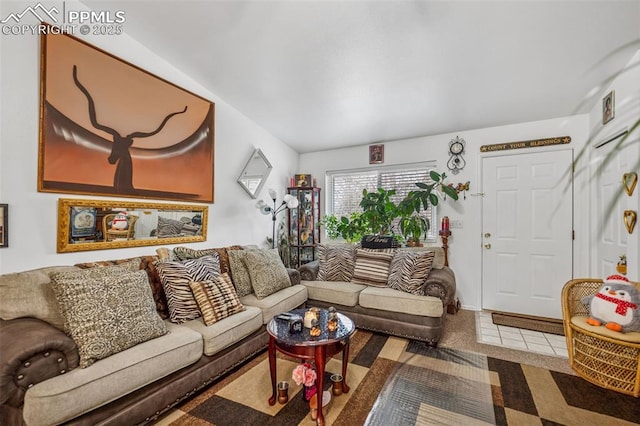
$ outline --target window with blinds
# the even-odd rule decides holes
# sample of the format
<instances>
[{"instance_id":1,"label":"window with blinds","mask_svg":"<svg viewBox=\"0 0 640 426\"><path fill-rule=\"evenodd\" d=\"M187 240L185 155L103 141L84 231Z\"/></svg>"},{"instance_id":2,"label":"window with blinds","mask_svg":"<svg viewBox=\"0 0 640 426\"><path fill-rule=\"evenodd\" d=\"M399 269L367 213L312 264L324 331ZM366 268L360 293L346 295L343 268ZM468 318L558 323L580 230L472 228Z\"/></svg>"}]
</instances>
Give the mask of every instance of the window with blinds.
<instances>
[{"instance_id":1,"label":"window with blinds","mask_svg":"<svg viewBox=\"0 0 640 426\"><path fill-rule=\"evenodd\" d=\"M347 217L353 212L362 210L359 205L362 198L362 192L364 188L369 192L375 191L379 188L390 189L396 189L396 194L390 199L397 205L410 191L418 189L415 185L416 182L433 183L428 172L436 168L435 162L430 162L401 167L393 167L344 171L339 171L327 173L329 187L327 193L327 214L333 214L339 218L343 215ZM430 228L427 234L427 241L436 241L437 231L434 226L436 222L436 208L430 207L426 212L422 210L421 215L430 221ZM397 221L393 224L395 232L399 233Z\"/></svg>"}]
</instances>

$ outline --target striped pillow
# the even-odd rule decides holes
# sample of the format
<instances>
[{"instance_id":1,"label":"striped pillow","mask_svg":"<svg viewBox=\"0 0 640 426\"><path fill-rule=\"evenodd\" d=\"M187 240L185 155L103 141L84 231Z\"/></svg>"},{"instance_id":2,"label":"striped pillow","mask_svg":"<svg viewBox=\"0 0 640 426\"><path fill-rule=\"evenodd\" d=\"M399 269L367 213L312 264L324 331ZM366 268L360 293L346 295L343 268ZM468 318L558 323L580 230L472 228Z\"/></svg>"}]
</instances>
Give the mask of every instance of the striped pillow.
<instances>
[{"instance_id":1,"label":"striped pillow","mask_svg":"<svg viewBox=\"0 0 640 426\"><path fill-rule=\"evenodd\" d=\"M318 270L317 281L351 281L354 271L354 264L356 247L353 245L324 245L320 244L318 248L319 272Z\"/></svg>"},{"instance_id":2,"label":"striped pillow","mask_svg":"<svg viewBox=\"0 0 640 426\"><path fill-rule=\"evenodd\" d=\"M356 249L356 255L355 266L352 281L353 283L380 287L386 287L389 275L389 267L395 253L395 249Z\"/></svg>"},{"instance_id":3,"label":"striped pillow","mask_svg":"<svg viewBox=\"0 0 640 426\"><path fill-rule=\"evenodd\" d=\"M423 288L427 277L431 271L435 255L435 251L399 251L393 259L390 266L388 282L388 287L405 292L418 295L424 295Z\"/></svg>"},{"instance_id":4,"label":"striped pillow","mask_svg":"<svg viewBox=\"0 0 640 426\"><path fill-rule=\"evenodd\" d=\"M222 319L242 311L246 309L240 301L228 273L224 273L212 280L202 281L193 281L189 284L200 310L205 325L209 326Z\"/></svg>"},{"instance_id":5,"label":"striped pillow","mask_svg":"<svg viewBox=\"0 0 640 426\"><path fill-rule=\"evenodd\" d=\"M220 273L218 257L216 256L205 256L201 258L182 261L173 261L163 262L159 261L154 263L159 275L167 297L169 312L169 316L171 321L179 324L200 317L200 312L197 304L189 285L190 281L203 281L215 279Z\"/></svg>"}]
</instances>

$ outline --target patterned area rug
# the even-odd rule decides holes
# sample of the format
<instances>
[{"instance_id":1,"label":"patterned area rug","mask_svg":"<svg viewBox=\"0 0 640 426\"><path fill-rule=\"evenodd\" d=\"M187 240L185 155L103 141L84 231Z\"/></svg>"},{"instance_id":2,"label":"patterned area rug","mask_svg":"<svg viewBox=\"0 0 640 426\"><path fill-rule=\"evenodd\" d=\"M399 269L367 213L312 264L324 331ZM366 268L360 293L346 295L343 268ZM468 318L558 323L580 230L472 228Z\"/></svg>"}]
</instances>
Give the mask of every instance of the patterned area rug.
<instances>
[{"instance_id":1,"label":"patterned area rug","mask_svg":"<svg viewBox=\"0 0 640 426\"><path fill-rule=\"evenodd\" d=\"M418 342L358 330L352 340L347 379L351 392L333 397L326 410L326 425L488 425L625 425L640 423L640 400L597 387L575 376L452 349L441 348L435 349ZM291 373L298 361L278 354L278 379L289 381L289 403L269 406L267 401L271 393L267 355L262 353L214 385L183 404L158 422L163 425L312 425L308 404L303 401L300 388L291 379ZM340 357L328 361L326 383L331 372L340 372Z\"/></svg>"}]
</instances>

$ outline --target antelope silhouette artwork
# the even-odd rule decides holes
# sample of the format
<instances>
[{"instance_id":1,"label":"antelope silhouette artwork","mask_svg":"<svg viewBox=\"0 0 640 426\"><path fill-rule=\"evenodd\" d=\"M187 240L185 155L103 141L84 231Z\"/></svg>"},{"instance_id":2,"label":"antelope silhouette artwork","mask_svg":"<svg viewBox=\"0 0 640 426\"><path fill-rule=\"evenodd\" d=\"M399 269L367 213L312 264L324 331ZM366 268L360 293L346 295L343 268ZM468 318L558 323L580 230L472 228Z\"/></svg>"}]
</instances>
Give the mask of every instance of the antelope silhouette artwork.
<instances>
[{"instance_id":1,"label":"antelope silhouette artwork","mask_svg":"<svg viewBox=\"0 0 640 426\"><path fill-rule=\"evenodd\" d=\"M86 97L88 101L89 116L92 124L96 129L101 130L109 134L113 137L113 142L110 154L108 158L109 164L117 164L114 176L114 189L116 193L125 193L130 194L134 191L133 182L133 164L130 149L133 143L134 138L143 138L153 136L161 132L165 125L173 116L187 112L187 106L181 111L171 113L165 117L157 129L151 132L134 132L125 136L121 135L118 131L112 128L101 124L97 121L95 103L91 95L78 79L77 65L73 65L73 78L76 85Z\"/></svg>"}]
</instances>

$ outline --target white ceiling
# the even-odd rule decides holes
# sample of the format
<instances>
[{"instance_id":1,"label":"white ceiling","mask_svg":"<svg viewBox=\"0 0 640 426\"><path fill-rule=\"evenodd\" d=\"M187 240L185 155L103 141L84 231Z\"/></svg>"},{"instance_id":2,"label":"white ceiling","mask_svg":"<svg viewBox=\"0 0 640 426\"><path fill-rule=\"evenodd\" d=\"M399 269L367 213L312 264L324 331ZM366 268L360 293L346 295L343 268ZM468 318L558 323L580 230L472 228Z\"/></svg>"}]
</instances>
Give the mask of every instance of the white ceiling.
<instances>
[{"instance_id":1,"label":"white ceiling","mask_svg":"<svg viewBox=\"0 0 640 426\"><path fill-rule=\"evenodd\" d=\"M125 32L177 67L297 151L306 152L545 119L587 112L601 99L604 80L622 68L640 46L640 1L307 1L164 1L84 0L94 10L124 10L126 14Z\"/></svg>"}]
</instances>

